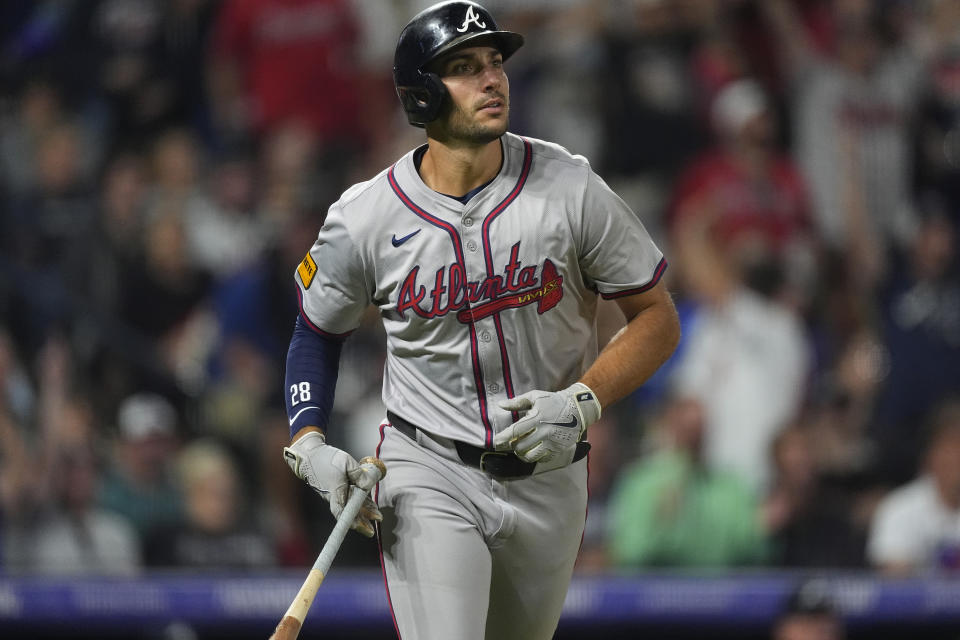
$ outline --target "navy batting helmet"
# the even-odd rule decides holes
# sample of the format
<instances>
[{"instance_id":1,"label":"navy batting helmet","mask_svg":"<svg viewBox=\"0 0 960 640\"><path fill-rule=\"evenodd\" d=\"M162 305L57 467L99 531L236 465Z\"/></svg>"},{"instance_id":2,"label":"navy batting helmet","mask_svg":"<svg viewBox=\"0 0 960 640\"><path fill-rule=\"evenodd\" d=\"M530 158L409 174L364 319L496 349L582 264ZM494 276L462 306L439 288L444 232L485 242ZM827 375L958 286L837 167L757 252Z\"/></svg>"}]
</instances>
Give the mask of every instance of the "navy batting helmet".
<instances>
[{"instance_id":1,"label":"navy batting helmet","mask_svg":"<svg viewBox=\"0 0 960 640\"><path fill-rule=\"evenodd\" d=\"M523 38L520 34L499 30L491 14L477 3L460 0L438 3L416 15L401 32L395 52L393 71L395 87L410 123L420 127L437 118L447 92L439 76L424 69L430 62L456 47L480 38L490 40L505 60L523 45Z\"/></svg>"}]
</instances>

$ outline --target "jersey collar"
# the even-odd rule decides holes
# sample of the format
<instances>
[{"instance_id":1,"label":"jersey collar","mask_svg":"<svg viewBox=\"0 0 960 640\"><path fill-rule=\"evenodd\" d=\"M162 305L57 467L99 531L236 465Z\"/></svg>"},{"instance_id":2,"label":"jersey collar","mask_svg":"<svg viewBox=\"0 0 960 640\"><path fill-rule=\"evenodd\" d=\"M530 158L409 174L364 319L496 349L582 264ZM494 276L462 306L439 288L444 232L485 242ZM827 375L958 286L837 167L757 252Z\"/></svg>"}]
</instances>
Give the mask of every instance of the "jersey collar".
<instances>
[{"instance_id":1,"label":"jersey collar","mask_svg":"<svg viewBox=\"0 0 960 640\"><path fill-rule=\"evenodd\" d=\"M500 138L503 150L503 164L497 176L465 204L447 196L434 191L425 184L416 169L414 155L417 149L412 150L400 159L395 167L394 175L400 186L419 206L440 216L445 212L454 214L458 217L466 211L476 208L492 207L506 196L518 180L523 162L523 142L519 137L511 133L506 133Z\"/></svg>"}]
</instances>

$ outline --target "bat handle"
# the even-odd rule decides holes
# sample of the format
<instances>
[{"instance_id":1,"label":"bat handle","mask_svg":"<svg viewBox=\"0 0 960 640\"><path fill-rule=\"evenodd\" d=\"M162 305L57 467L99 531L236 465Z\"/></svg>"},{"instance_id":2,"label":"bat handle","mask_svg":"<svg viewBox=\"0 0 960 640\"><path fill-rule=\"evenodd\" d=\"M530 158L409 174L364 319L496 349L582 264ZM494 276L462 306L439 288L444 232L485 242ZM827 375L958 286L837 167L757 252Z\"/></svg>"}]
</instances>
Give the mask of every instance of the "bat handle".
<instances>
[{"instance_id":1,"label":"bat handle","mask_svg":"<svg viewBox=\"0 0 960 640\"><path fill-rule=\"evenodd\" d=\"M324 545L307 577L287 611L269 640L296 640L310 606L345 537L363 505L369 491L386 473L386 468L382 461L371 457L365 457L360 462L365 472L365 478L369 483L370 487L352 486L347 504L337 519L335 526Z\"/></svg>"},{"instance_id":2,"label":"bat handle","mask_svg":"<svg viewBox=\"0 0 960 640\"><path fill-rule=\"evenodd\" d=\"M382 461L371 457L361 459L361 465L365 471L365 480L369 483L369 487L355 485L351 487L348 502L339 516L336 524L328 539L313 565L313 570L320 571L322 575L326 574L342 542L361 509L369 491L385 474L386 470Z\"/></svg>"}]
</instances>

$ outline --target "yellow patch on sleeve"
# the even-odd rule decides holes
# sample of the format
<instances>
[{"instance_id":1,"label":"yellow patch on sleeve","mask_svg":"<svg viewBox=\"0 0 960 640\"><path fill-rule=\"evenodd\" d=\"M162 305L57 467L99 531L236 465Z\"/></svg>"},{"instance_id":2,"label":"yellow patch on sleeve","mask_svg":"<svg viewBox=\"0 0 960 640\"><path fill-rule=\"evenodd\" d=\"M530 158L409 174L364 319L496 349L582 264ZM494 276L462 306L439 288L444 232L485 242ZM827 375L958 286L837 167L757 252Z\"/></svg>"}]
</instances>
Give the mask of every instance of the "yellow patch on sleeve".
<instances>
[{"instance_id":1,"label":"yellow patch on sleeve","mask_svg":"<svg viewBox=\"0 0 960 640\"><path fill-rule=\"evenodd\" d=\"M309 252L308 252L302 262L298 266L297 271L300 276L302 282L305 289L309 288L317 271L317 265Z\"/></svg>"}]
</instances>

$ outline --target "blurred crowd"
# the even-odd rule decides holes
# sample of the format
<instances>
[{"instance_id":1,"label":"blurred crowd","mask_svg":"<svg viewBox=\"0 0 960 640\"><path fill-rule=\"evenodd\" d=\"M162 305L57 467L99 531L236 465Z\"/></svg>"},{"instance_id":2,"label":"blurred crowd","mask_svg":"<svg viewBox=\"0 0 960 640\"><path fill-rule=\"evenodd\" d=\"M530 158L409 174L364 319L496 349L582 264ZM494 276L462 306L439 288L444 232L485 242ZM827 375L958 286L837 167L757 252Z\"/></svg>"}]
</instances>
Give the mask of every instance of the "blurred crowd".
<instances>
[{"instance_id":1,"label":"blurred crowd","mask_svg":"<svg viewBox=\"0 0 960 640\"><path fill-rule=\"evenodd\" d=\"M899 573L960 570L960 283L956 250L960 217L960 0L489 0L501 27L525 33L526 45L509 63L513 132L552 140L585 157L643 220L669 259L668 279L685 331L677 353L653 379L591 428L590 507L579 570L768 567L859 567ZM259 568L308 564L333 523L323 503L289 473L280 453L288 438L282 386L285 351L298 312L292 273L318 232L327 208L351 183L371 177L422 140L422 131L407 126L390 79L393 48L403 23L431 2L418 0L8 0L0 8L0 565L6 573L136 573L146 567ZM359 456L372 454L383 409L379 398L384 338L373 310L345 345L329 440ZM367 541L350 540L343 561L373 565L377 554ZM608 336L624 321L615 305L601 307L600 330Z\"/></svg>"}]
</instances>

